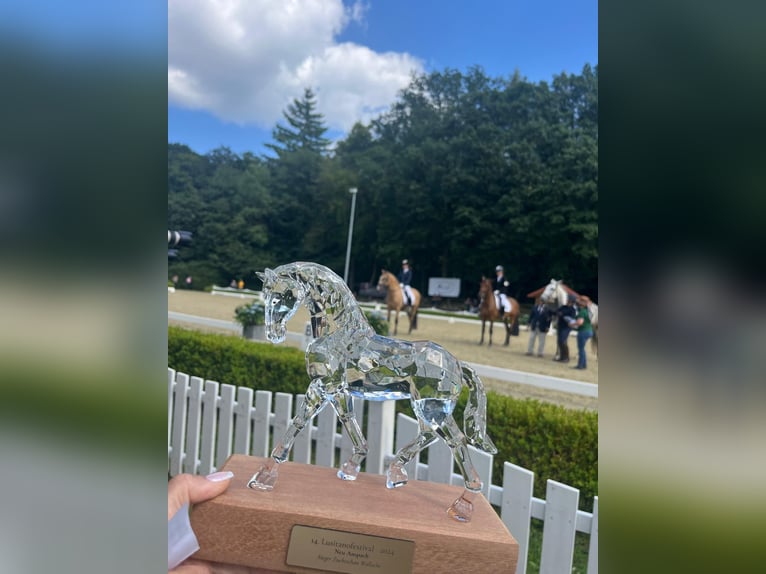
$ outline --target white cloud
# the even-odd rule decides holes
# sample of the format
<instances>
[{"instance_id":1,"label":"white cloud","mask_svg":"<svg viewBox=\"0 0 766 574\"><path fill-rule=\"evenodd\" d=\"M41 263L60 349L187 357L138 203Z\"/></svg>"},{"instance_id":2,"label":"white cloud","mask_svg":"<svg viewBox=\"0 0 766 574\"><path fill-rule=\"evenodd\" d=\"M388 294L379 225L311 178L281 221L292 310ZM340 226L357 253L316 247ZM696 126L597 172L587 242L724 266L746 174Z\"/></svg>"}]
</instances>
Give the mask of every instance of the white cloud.
<instances>
[{"instance_id":1,"label":"white cloud","mask_svg":"<svg viewBox=\"0 0 766 574\"><path fill-rule=\"evenodd\" d=\"M345 8L341 0L168 0L168 95L170 104L193 109L203 109L226 121L270 127L282 118L282 112L293 99L301 96L306 86L317 92L319 110L330 128L346 131L358 120L366 121L393 102L398 91L409 83L412 71L423 71L423 62L405 53L378 53L358 44L337 42L337 37L348 24L363 25L367 7L361 1Z\"/></svg>"}]
</instances>

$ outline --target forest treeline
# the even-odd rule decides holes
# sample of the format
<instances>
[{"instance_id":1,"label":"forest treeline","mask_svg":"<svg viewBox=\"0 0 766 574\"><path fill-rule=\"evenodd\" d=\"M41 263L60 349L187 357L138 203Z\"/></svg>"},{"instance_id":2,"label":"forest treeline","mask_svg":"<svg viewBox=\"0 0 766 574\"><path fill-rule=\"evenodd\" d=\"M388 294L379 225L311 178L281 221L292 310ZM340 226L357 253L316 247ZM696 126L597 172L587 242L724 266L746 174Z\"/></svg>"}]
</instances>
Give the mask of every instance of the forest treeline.
<instances>
[{"instance_id":1,"label":"forest treeline","mask_svg":"<svg viewBox=\"0 0 766 574\"><path fill-rule=\"evenodd\" d=\"M316 112L316 95L309 89L285 109L283 119L274 129L270 155L237 154L224 147L201 156L180 143L168 143L168 228L193 231L193 244L180 248L178 257L169 261L169 274L192 275L196 288L243 278L248 287L261 287L253 272L297 260L319 262L343 275L351 204L350 188L358 188L348 282L354 290L363 282L376 282L381 268L399 271L401 258L409 258L414 268L414 286L427 293L428 277L461 277L461 298L476 296L481 275L493 276L495 264L503 264L514 296L526 303L525 294L556 278L597 300L598 292L598 69L586 64L580 74L559 74L549 82L531 83L517 73L511 78L489 78L480 67L463 72L448 70L415 76L390 108L367 124L356 123L345 138L331 145L322 115Z\"/></svg>"}]
</instances>

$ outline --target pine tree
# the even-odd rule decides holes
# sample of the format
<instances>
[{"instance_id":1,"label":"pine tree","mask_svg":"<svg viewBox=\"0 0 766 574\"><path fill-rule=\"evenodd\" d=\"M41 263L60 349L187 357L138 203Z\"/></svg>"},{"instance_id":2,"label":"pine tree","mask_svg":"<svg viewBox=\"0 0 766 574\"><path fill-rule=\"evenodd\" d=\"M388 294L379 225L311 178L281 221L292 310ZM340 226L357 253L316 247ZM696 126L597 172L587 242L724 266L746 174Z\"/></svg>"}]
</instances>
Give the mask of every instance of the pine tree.
<instances>
[{"instance_id":1,"label":"pine tree","mask_svg":"<svg viewBox=\"0 0 766 574\"><path fill-rule=\"evenodd\" d=\"M330 142L324 135L328 129L323 124L324 116L316 111L316 96L310 88L306 88L301 99L294 99L283 114L288 126L277 124L272 133L275 143L264 144L275 152L280 159L287 153L299 151L308 151L323 154L327 152Z\"/></svg>"}]
</instances>

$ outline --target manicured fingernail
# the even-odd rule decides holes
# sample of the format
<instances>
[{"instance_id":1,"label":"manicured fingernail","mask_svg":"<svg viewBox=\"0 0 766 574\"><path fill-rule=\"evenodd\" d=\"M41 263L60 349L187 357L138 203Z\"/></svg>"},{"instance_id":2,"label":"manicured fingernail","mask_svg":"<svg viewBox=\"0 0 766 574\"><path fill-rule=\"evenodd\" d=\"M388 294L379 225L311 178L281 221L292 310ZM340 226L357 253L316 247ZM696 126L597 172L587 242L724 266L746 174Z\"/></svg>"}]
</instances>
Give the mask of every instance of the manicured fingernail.
<instances>
[{"instance_id":1,"label":"manicured fingernail","mask_svg":"<svg viewBox=\"0 0 766 574\"><path fill-rule=\"evenodd\" d=\"M212 482L219 482L233 478L234 474L230 471L219 471L206 476L206 479Z\"/></svg>"}]
</instances>

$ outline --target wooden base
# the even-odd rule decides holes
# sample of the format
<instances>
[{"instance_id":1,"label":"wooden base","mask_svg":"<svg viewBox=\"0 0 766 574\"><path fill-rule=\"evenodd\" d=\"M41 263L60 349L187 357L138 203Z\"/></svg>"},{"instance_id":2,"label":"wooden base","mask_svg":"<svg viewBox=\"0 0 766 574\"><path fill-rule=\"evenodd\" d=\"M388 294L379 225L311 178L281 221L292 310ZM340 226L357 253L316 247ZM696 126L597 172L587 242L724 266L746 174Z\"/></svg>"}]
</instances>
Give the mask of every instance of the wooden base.
<instances>
[{"instance_id":1,"label":"wooden base","mask_svg":"<svg viewBox=\"0 0 766 574\"><path fill-rule=\"evenodd\" d=\"M298 525L414 542L411 573L455 572L496 574L502 572L515 572L519 546L485 498L477 494L471 523L459 523L447 515L446 509L464 490L459 487L413 479L405 486L395 489L385 488L385 476L361 473L355 481L343 481L336 477L337 469L289 462L279 465L279 480L273 491L261 491L248 488L246 484L266 459L233 454L221 469L235 473L229 488L222 496L195 506L191 513L191 522L201 548L193 558L280 572L310 573L319 570L336 571L331 564L318 569L287 565L286 559L293 526ZM360 572L384 572L386 568L359 568Z\"/></svg>"}]
</instances>

